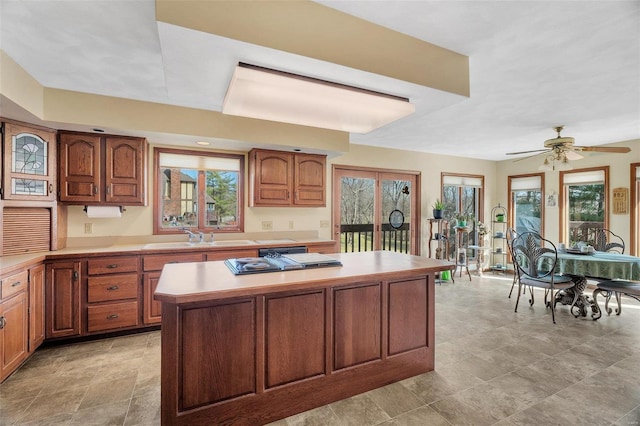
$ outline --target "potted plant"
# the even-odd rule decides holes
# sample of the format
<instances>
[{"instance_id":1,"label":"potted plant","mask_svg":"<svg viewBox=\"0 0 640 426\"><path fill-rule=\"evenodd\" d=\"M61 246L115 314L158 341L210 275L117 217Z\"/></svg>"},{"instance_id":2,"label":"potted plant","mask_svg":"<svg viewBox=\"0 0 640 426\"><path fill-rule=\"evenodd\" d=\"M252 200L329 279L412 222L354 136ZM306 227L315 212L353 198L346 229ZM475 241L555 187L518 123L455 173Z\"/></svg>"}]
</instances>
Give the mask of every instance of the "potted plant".
<instances>
[{"instance_id":1,"label":"potted plant","mask_svg":"<svg viewBox=\"0 0 640 426\"><path fill-rule=\"evenodd\" d=\"M454 218L457 222L457 226L464 227L466 227L468 222L473 220L474 218L473 214L466 212L457 212L454 216Z\"/></svg>"},{"instance_id":2,"label":"potted plant","mask_svg":"<svg viewBox=\"0 0 640 426\"><path fill-rule=\"evenodd\" d=\"M442 219L443 217L443 211L445 207L444 203L441 200L437 199L433 205L433 215L435 219Z\"/></svg>"}]
</instances>

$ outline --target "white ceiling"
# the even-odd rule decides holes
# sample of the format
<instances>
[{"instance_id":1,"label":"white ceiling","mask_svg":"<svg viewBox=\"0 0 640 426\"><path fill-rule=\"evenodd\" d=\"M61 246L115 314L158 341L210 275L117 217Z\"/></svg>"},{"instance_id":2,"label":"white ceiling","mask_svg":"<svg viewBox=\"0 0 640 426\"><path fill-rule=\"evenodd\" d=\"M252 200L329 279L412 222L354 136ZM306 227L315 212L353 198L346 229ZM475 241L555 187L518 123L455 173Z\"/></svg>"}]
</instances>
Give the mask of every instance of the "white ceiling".
<instances>
[{"instance_id":1,"label":"white ceiling","mask_svg":"<svg viewBox=\"0 0 640 426\"><path fill-rule=\"evenodd\" d=\"M101 1L97 0L42 1L0 0L0 47L44 86L70 90L219 111L235 64L242 61L408 97L416 104L416 114L367 134L351 134L352 143L495 160L506 159L505 152L540 149L544 140L555 136L552 127L565 124L564 136L574 136L578 145L587 146L640 139L640 1L321 1L317 2L469 56L471 96L467 98L309 58L162 23L156 22L154 0Z\"/></svg>"}]
</instances>

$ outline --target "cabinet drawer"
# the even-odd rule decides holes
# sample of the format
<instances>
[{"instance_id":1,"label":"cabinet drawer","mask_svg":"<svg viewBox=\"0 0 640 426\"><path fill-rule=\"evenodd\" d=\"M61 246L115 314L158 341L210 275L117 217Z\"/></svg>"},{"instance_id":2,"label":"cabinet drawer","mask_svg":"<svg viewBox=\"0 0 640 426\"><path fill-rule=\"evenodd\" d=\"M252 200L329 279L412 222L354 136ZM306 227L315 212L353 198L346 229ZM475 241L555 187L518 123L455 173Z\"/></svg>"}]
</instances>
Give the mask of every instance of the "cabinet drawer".
<instances>
[{"instance_id":1,"label":"cabinet drawer","mask_svg":"<svg viewBox=\"0 0 640 426\"><path fill-rule=\"evenodd\" d=\"M2 299L6 299L14 294L27 289L28 283L28 271L25 270L5 278L1 280L1 290L0 295Z\"/></svg>"},{"instance_id":2,"label":"cabinet drawer","mask_svg":"<svg viewBox=\"0 0 640 426\"><path fill-rule=\"evenodd\" d=\"M89 303L128 299L135 299L138 295L138 274L119 274L121 275L88 277L88 297L87 299Z\"/></svg>"},{"instance_id":3,"label":"cabinet drawer","mask_svg":"<svg viewBox=\"0 0 640 426\"><path fill-rule=\"evenodd\" d=\"M217 252L211 252L206 254L206 261L225 260L231 258L256 257L258 253L257 249L243 249L241 250L236 250L228 251L228 250Z\"/></svg>"},{"instance_id":4,"label":"cabinet drawer","mask_svg":"<svg viewBox=\"0 0 640 426\"><path fill-rule=\"evenodd\" d=\"M88 259L88 274L91 275L110 274L128 272L137 272L138 268L138 257L126 256L124 257L108 257L97 259Z\"/></svg>"},{"instance_id":5,"label":"cabinet drawer","mask_svg":"<svg viewBox=\"0 0 640 426\"><path fill-rule=\"evenodd\" d=\"M143 267L144 271L152 271L161 270L165 264L172 263L201 262L203 259L203 255L200 253L185 253L187 254L173 255L149 255L143 257Z\"/></svg>"},{"instance_id":6,"label":"cabinet drawer","mask_svg":"<svg viewBox=\"0 0 640 426\"><path fill-rule=\"evenodd\" d=\"M88 306L88 332L95 332L120 328L137 326L139 322L138 304L136 300L131 302L111 303L102 305Z\"/></svg>"}]
</instances>

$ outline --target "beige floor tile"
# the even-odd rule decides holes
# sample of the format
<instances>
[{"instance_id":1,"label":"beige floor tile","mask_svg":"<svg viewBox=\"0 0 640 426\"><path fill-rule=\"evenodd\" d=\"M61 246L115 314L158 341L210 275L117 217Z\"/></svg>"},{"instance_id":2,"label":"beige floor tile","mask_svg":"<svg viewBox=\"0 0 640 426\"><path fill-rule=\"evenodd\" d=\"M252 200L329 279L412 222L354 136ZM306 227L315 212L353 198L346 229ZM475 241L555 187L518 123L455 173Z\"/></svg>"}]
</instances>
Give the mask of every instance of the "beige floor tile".
<instances>
[{"instance_id":1,"label":"beige floor tile","mask_svg":"<svg viewBox=\"0 0 640 426\"><path fill-rule=\"evenodd\" d=\"M491 425L499 420L483 412L481 412L459 400L457 396L453 395L430 405L434 410L448 421L451 425L469 425L480 426Z\"/></svg>"},{"instance_id":2,"label":"beige floor tile","mask_svg":"<svg viewBox=\"0 0 640 426\"><path fill-rule=\"evenodd\" d=\"M143 395L132 399L125 419L124 426L149 426L160 425L160 393L158 389L158 392Z\"/></svg>"},{"instance_id":3,"label":"beige floor tile","mask_svg":"<svg viewBox=\"0 0 640 426\"><path fill-rule=\"evenodd\" d=\"M424 406L400 415L388 421L380 424L386 426L423 426L427 425L432 426L450 426L449 422L432 408L428 406Z\"/></svg>"},{"instance_id":4,"label":"beige floor tile","mask_svg":"<svg viewBox=\"0 0 640 426\"><path fill-rule=\"evenodd\" d=\"M328 406L325 406L307 411L303 413L286 418L284 425L277 425L277 422L269 424L271 425L284 426L341 426L342 424L332 409Z\"/></svg>"},{"instance_id":5,"label":"beige floor tile","mask_svg":"<svg viewBox=\"0 0 640 426\"><path fill-rule=\"evenodd\" d=\"M352 397L330 404L330 407L344 426L360 426L375 425L391 418L379 407L375 403L372 398L364 394Z\"/></svg>"},{"instance_id":6,"label":"beige floor tile","mask_svg":"<svg viewBox=\"0 0 640 426\"><path fill-rule=\"evenodd\" d=\"M383 409L388 416L392 418L404 413L411 411L424 405L424 403L415 395L400 383L394 383L389 385L388 385L366 393L379 407Z\"/></svg>"},{"instance_id":7,"label":"beige floor tile","mask_svg":"<svg viewBox=\"0 0 640 426\"><path fill-rule=\"evenodd\" d=\"M81 403L79 408L82 409L119 401L130 400L131 398L136 379L136 376L130 376L125 378L102 382L92 383L88 388L86 394Z\"/></svg>"},{"instance_id":8,"label":"beige floor tile","mask_svg":"<svg viewBox=\"0 0 640 426\"><path fill-rule=\"evenodd\" d=\"M75 426L119 426L123 425L130 403L128 399L122 401L108 404L101 405L79 410L74 414L69 424Z\"/></svg>"},{"instance_id":9,"label":"beige floor tile","mask_svg":"<svg viewBox=\"0 0 640 426\"><path fill-rule=\"evenodd\" d=\"M77 411L83 398L87 391L88 387L75 388L68 390L62 390L60 392L37 396L20 419L20 422L27 422L37 420L41 420L64 414L71 414Z\"/></svg>"}]
</instances>

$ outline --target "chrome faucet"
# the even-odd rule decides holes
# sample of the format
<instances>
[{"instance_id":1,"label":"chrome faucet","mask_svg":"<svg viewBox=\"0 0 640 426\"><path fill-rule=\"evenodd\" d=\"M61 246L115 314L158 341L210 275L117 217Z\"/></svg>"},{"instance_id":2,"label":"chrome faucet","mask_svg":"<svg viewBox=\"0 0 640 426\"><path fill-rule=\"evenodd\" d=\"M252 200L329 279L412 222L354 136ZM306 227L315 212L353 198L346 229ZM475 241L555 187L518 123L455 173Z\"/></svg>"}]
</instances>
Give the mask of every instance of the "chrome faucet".
<instances>
[{"instance_id":1,"label":"chrome faucet","mask_svg":"<svg viewBox=\"0 0 640 426\"><path fill-rule=\"evenodd\" d=\"M205 235L203 232L198 231L199 241L200 243L204 243Z\"/></svg>"},{"instance_id":2,"label":"chrome faucet","mask_svg":"<svg viewBox=\"0 0 640 426\"><path fill-rule=\"evenodd\" d=\"M185 228L182 228L183 231L187 234L188 234L188 241L190 244L194 243L196 236L197 235L190 230Z\"/></svg>"}]
</instances>

